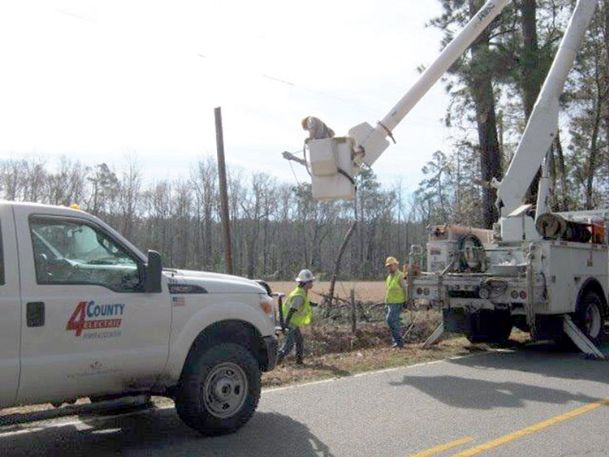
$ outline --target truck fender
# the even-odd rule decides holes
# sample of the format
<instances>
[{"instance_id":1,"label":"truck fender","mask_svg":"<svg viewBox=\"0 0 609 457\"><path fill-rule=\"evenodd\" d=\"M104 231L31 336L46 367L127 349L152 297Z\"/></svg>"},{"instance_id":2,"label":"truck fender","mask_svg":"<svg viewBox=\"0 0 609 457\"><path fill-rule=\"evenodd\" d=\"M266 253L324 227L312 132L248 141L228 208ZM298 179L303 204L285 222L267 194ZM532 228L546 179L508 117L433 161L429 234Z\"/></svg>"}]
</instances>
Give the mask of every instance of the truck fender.
<instances>
[{"instance_id":1,"label":"truck fender","mask_svg":"<svg viewBox=\"0 0 609 457\"><path fill-rule=\"evenodd\" d=\"M169 359L166 370L166 377L173 382L179 380L184 364L192 346L198 336L211 326L217 323L227 321L236 321L248 324L256 330L259 335L264 336L272 334L274 326L264 314L249 305L237 302L229 303L225 302L221 304L209 304L191 316L181 329L173 327L170 343Z\"/></svg>"},{"instance_id":2,"label":"truck fender","mask_svg":"<svg viewBox=\"0 0 609 457\"><path fill-rule=\"evenodd\" d=\"M577 294L576 299L573 305L575 310L579 302L588 291L591 290L595 291L601 298L603 302L604 307L603 311L606 317L608 312L607 296L601 284L597 279L593 277L588 277L584 282L580 288Z\"/></svg>"}]
</instances>

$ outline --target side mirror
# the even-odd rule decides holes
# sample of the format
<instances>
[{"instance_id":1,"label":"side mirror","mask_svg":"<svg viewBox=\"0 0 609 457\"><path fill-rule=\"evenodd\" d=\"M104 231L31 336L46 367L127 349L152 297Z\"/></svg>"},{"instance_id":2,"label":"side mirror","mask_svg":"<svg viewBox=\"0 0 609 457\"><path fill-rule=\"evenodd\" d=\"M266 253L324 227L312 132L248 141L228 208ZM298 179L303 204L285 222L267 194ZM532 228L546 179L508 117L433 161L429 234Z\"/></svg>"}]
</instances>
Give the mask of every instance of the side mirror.
<instances>
[{"instance_id":1,"label":"side mirror","mask_svg":"<svg viewBox=\"0 0 609 457\"><path fill-rule=\"evenodd\" d=\"M149 249L148 254L148 259L145 270L144 287L144 292L149 293L158 293L162 292L162 262L161 255L157 252Z\"/></svg>"}]
</instances>

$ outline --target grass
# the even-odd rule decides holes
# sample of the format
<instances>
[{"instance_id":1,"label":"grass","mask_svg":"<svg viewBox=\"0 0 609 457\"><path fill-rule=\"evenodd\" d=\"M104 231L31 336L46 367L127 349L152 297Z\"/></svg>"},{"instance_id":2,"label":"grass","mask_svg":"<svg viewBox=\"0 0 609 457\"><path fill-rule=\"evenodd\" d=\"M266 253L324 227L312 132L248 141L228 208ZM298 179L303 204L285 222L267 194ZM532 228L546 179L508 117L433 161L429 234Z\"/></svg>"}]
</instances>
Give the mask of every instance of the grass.
<instances>
[{"instance_id":1,"label":"grass","mask_svg":"<svg viewBox=\"0 0 609 457\"><path fill-rule=\"evenodd\" d=\"M341 352L322 354L313 354L305 358L305 364L301 366L296 365L293 357L288 357L284 363L271 372L263 374L262 382L264 387L275 387L327 379L344 377L364 372L406 366L471 354L475 352L484 352L494 349L486 344L473 344L463 337L449 336L438 344L427 349L423 348L420 342L408 344L402 349L394 349L389 346L388 337L377 346ZM509 346L517 347L530 340L529 335L514 329ZM305 347L307 342L305 335Z\"/></svg>"},{"instance_id":2,"label":"grass","mask_svg":"<svg viewBox=\"0 0 609 457\"><path fill-rule=\"evenodd\" d=\"M464 338L455 338L443 342L429 349L423 349L421 344L409 345L402 349L393 349L389 347L372 348L343 353L337 353L307 358L303 366L295 365L294 360L289 358L281 365L271 372L264 374L262 380L264 387L275 387L326 379L343 377L369 371L405 366L470 354L473 346Z\"/></svg>"}]
</instances>

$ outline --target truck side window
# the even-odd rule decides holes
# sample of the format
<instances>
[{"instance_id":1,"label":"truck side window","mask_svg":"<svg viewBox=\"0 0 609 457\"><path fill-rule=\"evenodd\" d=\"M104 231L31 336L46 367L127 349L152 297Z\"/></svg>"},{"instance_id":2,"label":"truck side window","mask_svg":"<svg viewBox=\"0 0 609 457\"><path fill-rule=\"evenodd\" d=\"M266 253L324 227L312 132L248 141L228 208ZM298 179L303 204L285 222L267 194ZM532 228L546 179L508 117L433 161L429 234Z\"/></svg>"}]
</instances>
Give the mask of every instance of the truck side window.
<instances>
[{"instance_id":1,"label":"truck side window","mask_svg":"<svg viewBox=\"0 0 609 457\"><path fill-rule=\"evenodd\" d=\"M139 291L141 283L141 272L137 261L119 244L98 228L76 219L65 219L54 217L34 216L29 219L34 256L36 276L38 284L100 285L119 292Z\"/></svg>"}]
</instances>

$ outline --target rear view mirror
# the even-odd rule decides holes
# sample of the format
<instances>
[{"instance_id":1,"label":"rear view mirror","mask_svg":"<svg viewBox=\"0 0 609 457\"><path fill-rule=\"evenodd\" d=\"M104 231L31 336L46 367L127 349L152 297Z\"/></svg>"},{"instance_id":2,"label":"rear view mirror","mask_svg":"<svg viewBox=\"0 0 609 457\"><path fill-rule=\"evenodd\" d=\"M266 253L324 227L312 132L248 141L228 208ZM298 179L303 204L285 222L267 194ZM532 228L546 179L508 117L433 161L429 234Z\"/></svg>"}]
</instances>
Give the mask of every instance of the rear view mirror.
<instances>
[{"instance_id":1,"label":"rear view mirror","mask_svg":"<svg viewBox=\"0 0 609 457\"><path fill-rule=\"evenodd\" d=\"M145 270L144 287L144 292L149 293L158 293L162 292L162 260L161 256L157 251L149 250L148 253L148 259Z\"/></svg>"}]
</instances>

